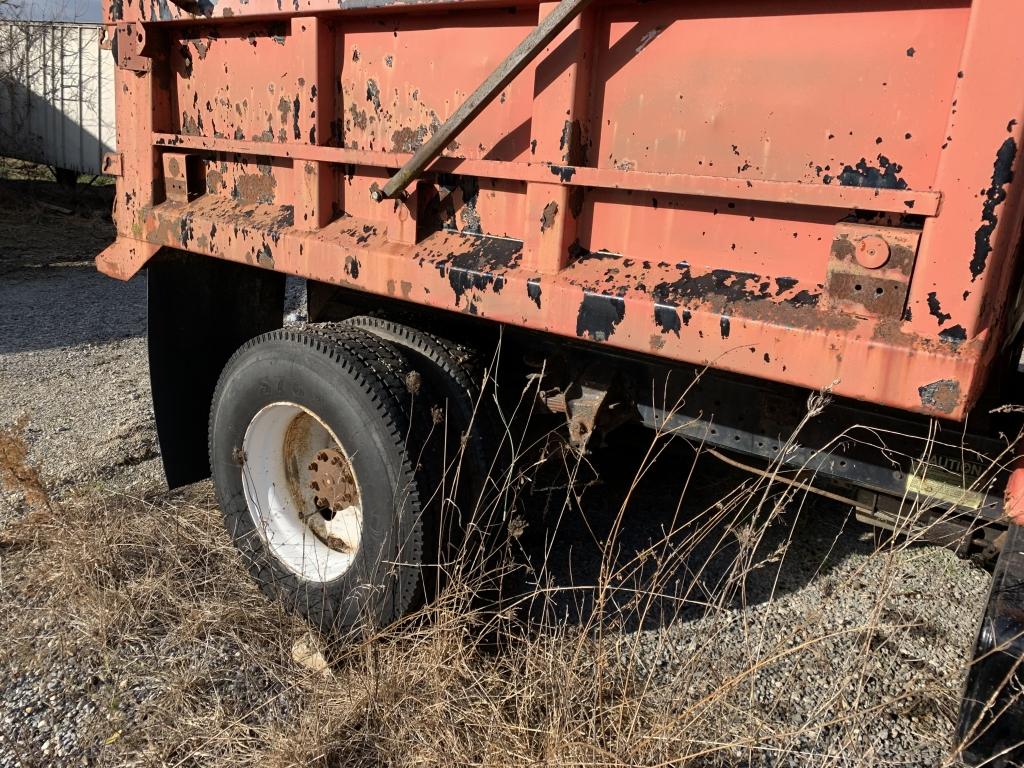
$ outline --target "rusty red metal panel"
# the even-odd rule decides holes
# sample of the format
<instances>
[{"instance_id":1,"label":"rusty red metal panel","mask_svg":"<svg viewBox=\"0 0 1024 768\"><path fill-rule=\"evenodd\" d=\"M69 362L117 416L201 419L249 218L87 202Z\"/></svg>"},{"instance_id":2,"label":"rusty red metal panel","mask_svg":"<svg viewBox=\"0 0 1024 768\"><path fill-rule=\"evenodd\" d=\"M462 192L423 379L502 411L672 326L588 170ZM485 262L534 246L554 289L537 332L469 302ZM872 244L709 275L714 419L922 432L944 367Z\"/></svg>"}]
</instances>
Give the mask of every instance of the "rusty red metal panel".
<instances>
[{"instance_id":1,"label":"rusty red metal panel","mask_svg":"<svg viewBox=\"0 0 1024 768\"><path fill-rule=\"evenodd\" d=\"M187 7L157 0L110 6L107 22L144 32L118 54L118 139L122 160L115 215L120 239L101 261L106 272L129 277L158 246L167 245L598 344L807 387L946 418L963 419L974 404L1017 315L1022 186L1015 179L1024 113L1023 51L1014 39L1024 20L1024 5L1014 0L888 0L884 2L763 0L628 3L598 0L561 32L428 166L403 199L375 202L372 197L557 4L553 2L356 2L221 0ZM182 185L169 163L175 156L194 158Z\"/></svg>"}]
</instances>

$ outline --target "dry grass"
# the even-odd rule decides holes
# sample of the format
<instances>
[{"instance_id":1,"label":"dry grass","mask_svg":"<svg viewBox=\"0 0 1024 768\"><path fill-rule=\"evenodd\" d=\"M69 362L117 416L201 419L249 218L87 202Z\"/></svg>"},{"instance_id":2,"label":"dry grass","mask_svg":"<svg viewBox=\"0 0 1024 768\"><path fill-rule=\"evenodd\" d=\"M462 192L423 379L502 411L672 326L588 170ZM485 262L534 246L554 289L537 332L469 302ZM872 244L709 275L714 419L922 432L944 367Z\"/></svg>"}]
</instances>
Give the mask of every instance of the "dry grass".
<instances>
[{"instance_id":1,"label":"dry grass","mask_svg":"<svg viewBox=\"0 0 1024 768\"><path fill-rule=\"evenodd\" d=\"M0 609L8 620L0 662L18 668L72 659L99 679L91 694L102 704L85 725L91 757L102 765L238 766L505 765L877 765L879 722L908 721L922 755L947 753L959 690L929 659L931 645L951 639L910 593L915 559L933 557L934 549L916 549L912 538L890 538L864 557L850 558L840 574L831 558L844 524L805 550L807 518L824 513L807 494L764 477L725 478L709 496L690 467L669 487L658 477L659 527L637 546L636 518L653 499L641 491L672 441L657 434L619 496L596 484L594 470L554 440L544 440L547 462L536 463L537 448L520 446L520 468L505 483L529 491L532 514L506 539L506 564L517 563L529 584L514 605L498 616L478 610L473 598L486 575L464 567L440 599L401 625L361 639L310 638L307 627L258 593L224 532L208 486L148 499L92 491L57 503L38 499L23 516L0 530ZM611 498L605 524L590 531L595 559L592 578L577 578L556 565L568 555L555 534L574 516L591 525L591 496ZM794 620L793 605L786 605L786 568L795 569L821 600ZM295 662L296 642L315 645L331 662L325 670ZM951 640L968 644L973 626ZM6 473L7 486L31 476Z\"/></svg>"}]
</instances>

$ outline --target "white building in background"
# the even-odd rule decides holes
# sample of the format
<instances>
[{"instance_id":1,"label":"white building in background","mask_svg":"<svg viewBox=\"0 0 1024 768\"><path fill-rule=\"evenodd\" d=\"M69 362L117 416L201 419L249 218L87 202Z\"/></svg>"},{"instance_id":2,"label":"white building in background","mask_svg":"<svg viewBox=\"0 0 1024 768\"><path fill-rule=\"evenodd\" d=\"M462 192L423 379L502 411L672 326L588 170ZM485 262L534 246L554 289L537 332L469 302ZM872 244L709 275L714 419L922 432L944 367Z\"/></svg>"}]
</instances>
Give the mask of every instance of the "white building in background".
<instances>
[{"instance_id":1,"label":"white building in background","mask_svg":"<svg viewBox=\"0 0 1024 768\"><path fill-rule=\"evenodd\" d=\"M103 25L68 22L12 22L0 22L0 155L36 162L85 174L100 174L103 153L116 150L114 96L114 61L110 51L99 48Z\"/></svg>"}]
</instances>

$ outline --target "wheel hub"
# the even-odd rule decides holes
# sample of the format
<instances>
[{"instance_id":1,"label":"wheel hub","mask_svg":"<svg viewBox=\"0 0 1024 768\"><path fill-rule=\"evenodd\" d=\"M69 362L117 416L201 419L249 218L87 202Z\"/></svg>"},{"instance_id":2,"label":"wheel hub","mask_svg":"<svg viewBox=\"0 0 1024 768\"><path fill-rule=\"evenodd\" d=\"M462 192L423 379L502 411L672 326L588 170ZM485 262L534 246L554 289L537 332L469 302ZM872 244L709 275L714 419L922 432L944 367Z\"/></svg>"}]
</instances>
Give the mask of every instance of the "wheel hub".
<instances>
[{"instance_id":1,"label":"wheel hub","mask_svg":"<svg viewBox=\"0 0 1024 768\"><path fill-rule=\"evenodd\" d=\"M340 451L329 447L317 452L307 468L309 475L308 486L311 492L315 510L307 514L306 521L313 533L333 549L349 552L355 548L351 539L351 521L345 519L354 515L359 506L359 495L350 463Z\"/></svg>"},{"instance_id":2,"label":"wheel hub","mask_svg":"<svg viewBox=\"0 0 1024 768\"><path fill-rule=\"evenodd\" d=\"M329 581L339 577L352 565L359 549L362 535L362 502L359 482L351 462L337 438L318 416L304 407L288 402L277 402L264 407L252 420L243 439L244 463L241 468L247 504L258 530L270 549L284 565L304 578L319 581Z\"/></svg>"},{"instance_id":3,"label":"wheel hub","mask_svg":"<svg viewBox=\"0 0 1024 768\"><path fill-rule=\"evenodd\" d=\"M332 519L335 514L356 503L358 494L350 464L340 451L333 449L325 449L318 452L308 467L310 479L309 486L314 495L313 500L318 510L325 519Z\"/></svg>"}]
</instances>

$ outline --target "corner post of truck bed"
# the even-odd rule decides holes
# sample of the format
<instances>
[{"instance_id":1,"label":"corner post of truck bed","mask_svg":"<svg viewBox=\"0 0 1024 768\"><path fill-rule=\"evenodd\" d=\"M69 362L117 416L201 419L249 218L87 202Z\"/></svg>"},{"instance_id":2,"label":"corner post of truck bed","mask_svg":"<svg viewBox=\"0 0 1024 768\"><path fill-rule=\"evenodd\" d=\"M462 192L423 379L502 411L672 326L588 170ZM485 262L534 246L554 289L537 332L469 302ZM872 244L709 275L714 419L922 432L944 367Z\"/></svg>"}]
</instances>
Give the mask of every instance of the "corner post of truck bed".
<instances>
[{"instance_id":1,"label":"corner post of truck bed","mask_svg":"<svg viewBox=\"0 0 1024 768\"><path fill-rule=\"evenodd\" d=\"M310 124L308 132L300 132L292 137L295 143L305 146L322 146L331 139L331 112L320 103L319 93L331 93L334 86L332 81L335 64L335 53L328 24L317 16L298 16L291 19L291 36L297 41L296 54L293 65L298 95L293 108L308 113ZM295 181L295 226L301 230L315 231L328 224L341 208L338 191L340 187L336 170L330 163L317 160L295 160L292 171Z\"/></svg>"},{"instance_id":2,"label":"corner post of truck bed","mask_svg":"<svg viewBox=\"0 0 1024 768\"><path fill-rule=\"evenodd\" d=\"M548 162L554 168L566 168L586 165L591 132L588 117L595 38L595 11L592 6L583 11L545 48L534 77L534 100L530 145L533 162ZM524 242L524 263L542 274L556 274L569 263L572 245L577 239L577 220L583 209L585 189L579 186L567 186L553 176L551 182L531 181L527 187L527 224ZM554 2L542 2L539 7L541 17L554 13L558 4Z\"/></svg>"},{"instance_id":3,"label":"corner post of truck bed","mask_svg":"<svg viewBox=\"0 0 1024 768\"><path fill-rule=\"evenodd\" d=\"M593 0L559 0L555 3L542 3L540 23L506 58L462 104L448 120L440 127L386 183L383 188L372 192L373 199L378 202L397 197L433 161L438 158L451 141L491 103L501 90L510 84L562 30L574 22Z\"/></svg>"}]
</instances>

